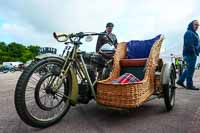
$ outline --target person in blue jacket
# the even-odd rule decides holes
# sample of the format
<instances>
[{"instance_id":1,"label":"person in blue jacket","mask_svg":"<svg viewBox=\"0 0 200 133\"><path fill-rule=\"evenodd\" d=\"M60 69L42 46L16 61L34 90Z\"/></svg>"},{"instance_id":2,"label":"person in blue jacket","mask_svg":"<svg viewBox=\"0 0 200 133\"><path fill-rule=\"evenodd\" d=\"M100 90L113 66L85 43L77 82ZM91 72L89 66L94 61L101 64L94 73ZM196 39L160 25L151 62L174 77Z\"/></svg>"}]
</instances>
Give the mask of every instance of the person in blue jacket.
<instances>
[{"instance_id":1,"label":"person in blue jacket","mask_svg":"<svg viewBox=\"0 0 200 133\"><path fill-rule=\"evenodd\" d=\"M183 55L183 57L186 63L186 68L182 75L179 78L177 82L177 84L187 89L194 90L199 90L199 88L196 88L193 84L193 77L195 69L196 59L197 61L197 56L199 56L199 47L200 49L199 42L199 36L197 32L199 26L199 22L197 20L193 20L189 25L187 30L184 35ZM186 78L187 83L185 87L184 83L184 82Z\"/></svg>"}]
</instances>

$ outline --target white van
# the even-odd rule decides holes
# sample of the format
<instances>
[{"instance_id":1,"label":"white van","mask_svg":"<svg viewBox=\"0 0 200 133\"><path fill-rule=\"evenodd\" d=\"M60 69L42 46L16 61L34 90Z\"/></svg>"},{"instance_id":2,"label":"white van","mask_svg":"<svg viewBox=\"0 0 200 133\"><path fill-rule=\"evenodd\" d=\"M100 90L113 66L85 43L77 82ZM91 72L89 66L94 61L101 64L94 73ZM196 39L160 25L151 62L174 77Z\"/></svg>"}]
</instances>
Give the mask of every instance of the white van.
<instances>
[{"instance_id":1,"label":"white van","mask_svg":"<svg viewBox=\"0 0 200 133\"><path fill-rule=\"evenodd\" d=\"M3 66L7 65L11 65L15 67L19 67L20 64L24 64L23 63L18 61L16 62L3 62Z\"/></svg>"}]
</instances>

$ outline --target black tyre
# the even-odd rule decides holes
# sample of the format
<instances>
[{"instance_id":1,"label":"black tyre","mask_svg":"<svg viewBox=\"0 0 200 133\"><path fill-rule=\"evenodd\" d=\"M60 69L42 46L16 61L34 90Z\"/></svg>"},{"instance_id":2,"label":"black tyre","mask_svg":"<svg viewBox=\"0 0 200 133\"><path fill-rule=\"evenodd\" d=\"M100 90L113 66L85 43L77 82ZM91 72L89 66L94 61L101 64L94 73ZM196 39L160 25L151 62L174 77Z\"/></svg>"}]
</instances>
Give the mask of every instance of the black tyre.
<instances>
[{"instance_id":1,"label":"black tyre","mask_svg":"<svg viewBox=\"0 0 200 133\"><path fill-rule=\"evenodd\" d=\"M176 90L175 83L175 77L174 75L175 71L173 67L171 65L170 69L169 73L170 72L168 76L169 80L167 81L169 81L168 84L163 85L163 88L164 100L167 111L171 111L173 108L175 104L175 88Z\"/></svg>"},{"instance_id":2,"label":"black tyre","mask_svg":"<svg viewBox=\"0 0 200 133\"><path fill-rule=\"evenodd\" d=\"M71 73L69 72L67 77L66 78L63 82L58 91L53 91L52 86L55 80L57 79L64 62L62 60L55 58L47 58L49 59L41 60L39 61L30 65L24 70L17 83L16 89L15 92L15 106L18 114L23 121L27 124L34 127L41 128L47 127L58 122L68 111L70 107L70 104L69 99L65 98L71 94L71 88L72 84L71 79ZM48 72L43 73L39 73L44 70L48 70Z\"/></svg>"}]
</instances>

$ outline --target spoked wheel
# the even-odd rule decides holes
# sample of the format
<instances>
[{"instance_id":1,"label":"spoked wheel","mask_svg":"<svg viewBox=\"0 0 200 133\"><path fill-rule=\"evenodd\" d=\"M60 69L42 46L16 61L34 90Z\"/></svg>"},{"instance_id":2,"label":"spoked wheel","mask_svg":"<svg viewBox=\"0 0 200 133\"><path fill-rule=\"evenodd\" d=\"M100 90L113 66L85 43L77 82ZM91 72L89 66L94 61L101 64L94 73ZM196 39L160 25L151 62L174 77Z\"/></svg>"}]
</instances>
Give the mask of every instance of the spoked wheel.
<instances>
[{"instance_id":1,"label":"spoked wheel","mask_svg":"<svg viewBox=\"0 0 200 133\"><path fill-rule=\"evenodd\" d=\"M175 83L175 78L174 74L175 72L172 66L171 65L170 69L168 77L169 76L168 84L164 85L163 86L164 99L166 108L168 112L169 111L172 110L175 104L175 88L176 90Z\"/></svg>"},{"instance_id":2,"label":"spoked wheel","mask_svg":"<svg viewBox=\"0 0 200 133\"><path fill-rule=\"evenodd\" d=\"M41 78L36 86L35 91L35 100L37 104L40 108L44 110L49 111L57 107L61 104L64 99L63 95L64 96L67 93L65 89L66 85L66 82L64 82L64 87L59 89L59 92L54 92L52 89L52 84L51 82L54 78L55 80L57 76L54 75L54 74L48 73L50 74L45 75Z\"/></svg>"},{"instance_id":3,"label":"spoked wheel","mask_svg":"<svg viewBox=\"0 0 200 133\"><path fill-rule=\"evenodd\" d=\"M71 76L70 71L67 76L62 83L62 84L59 89L55 91L54 87L53 87L55 83L58 79L58 77L62 68L63 62L61 60L53 58L49 58L49 59L42 60L36 63L31 65L23 72L18 81L15 92L15 105L17 112L22 120L27 124L31 126L36 127L42 128L43 127L47 127L59 121L68 111L70 107L70 103L68 98L66 97L69 97L71 93L71 88L72 84L71 80Z\"/></svg>"}]
</instances>

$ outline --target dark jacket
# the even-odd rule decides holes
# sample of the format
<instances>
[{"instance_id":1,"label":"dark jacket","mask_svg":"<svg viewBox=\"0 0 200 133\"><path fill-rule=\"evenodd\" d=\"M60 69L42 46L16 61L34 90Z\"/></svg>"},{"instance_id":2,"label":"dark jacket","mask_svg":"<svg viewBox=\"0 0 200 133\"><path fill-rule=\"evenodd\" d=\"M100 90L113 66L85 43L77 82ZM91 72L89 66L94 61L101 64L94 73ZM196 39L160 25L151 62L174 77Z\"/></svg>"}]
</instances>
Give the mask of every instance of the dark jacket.
<instances>
[{"instance_id":1,"label":"dark jacket","mask_svg":"<svg viewBox=\"0 0 200 133\"><path fill-rule=\"evenodd\" d=\"M185 34L184 35L184 41L183 52L183 56L199 56L199 50L198 52L199 46L199 36L193 29L193 22L191 22L188 26L188 28Z\"/></svg>"},{"instance_id":2,"label":"dark jacket","mask_svg":"<svg viewBox=\"0 0 200 133\"><path fill-rule=\"evenodd\" d=\"M99 35L97 41L96 48L96 52L99 52L99 50L101 47L103 45L111 41L104 35ZM109 36L112 40L114 44L115 48L117 45L117 39L115 35L116 34L110 33ZM105 31L101 33L106 33L106 31Z\"/></svg>"}]
</instances>

